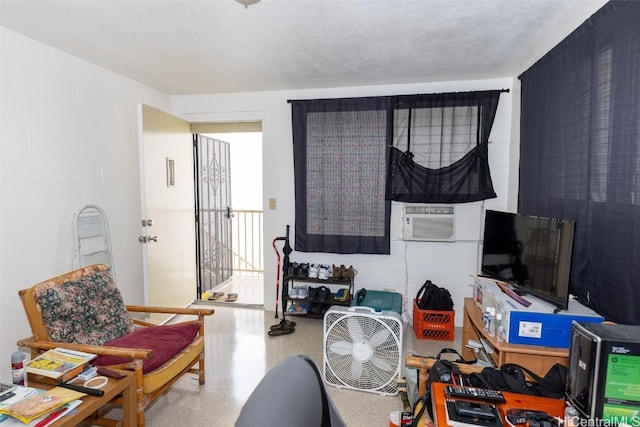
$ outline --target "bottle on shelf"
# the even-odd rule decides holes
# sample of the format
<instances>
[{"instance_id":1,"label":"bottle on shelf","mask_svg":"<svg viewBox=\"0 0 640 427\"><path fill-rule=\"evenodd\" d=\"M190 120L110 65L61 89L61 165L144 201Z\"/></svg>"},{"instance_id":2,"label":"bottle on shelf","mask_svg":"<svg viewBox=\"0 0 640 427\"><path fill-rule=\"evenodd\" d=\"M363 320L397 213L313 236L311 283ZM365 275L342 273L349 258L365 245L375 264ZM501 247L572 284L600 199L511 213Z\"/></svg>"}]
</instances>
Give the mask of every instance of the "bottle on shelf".
<instances>
[{"instance_id":1,"label":"bottle on shelf","mask_svg":"<svg viewBox=\"0 0 640 427\"><path fill-rule=\"evenodd\" d=\"M505 339L505 335L503 318L502 313L497 313L496 316L496 337L498 342L503 342Z\"/></svg>"},{"instance_id":2,"label":"bottle on shelf","mask_svg":"<svg viewBox=\"0 0 640 427\"><path fill-rule=\"evenodd\" d=\"M494 337L496 333L496 315L495 308L493 307L489 307L489 323L488 330L489 336Z\"/></svg>"},{"instance_id":3,"label":"bottle on shelf","mask_svg":"<svg viewBox=\"0 0 640 427\"><path fill-rule=\"evenodd\" d=\"M483 329L487 330L488 332L489 328L490 311L490 307L488 307L485 310L484 314L483 312Z\"/></svg>"},{"instance_id":4,"label":"bottle on shelf","mask_svg":"<svg viewBox=\"0 0 640 427\"><path fill-rule=\"evenodd\" d=\"M17 351L11 354L12 379L12 383L17 385L26 386L27 384L26 361L26 355L19 351Z\"/></svg>"}]
</instances>

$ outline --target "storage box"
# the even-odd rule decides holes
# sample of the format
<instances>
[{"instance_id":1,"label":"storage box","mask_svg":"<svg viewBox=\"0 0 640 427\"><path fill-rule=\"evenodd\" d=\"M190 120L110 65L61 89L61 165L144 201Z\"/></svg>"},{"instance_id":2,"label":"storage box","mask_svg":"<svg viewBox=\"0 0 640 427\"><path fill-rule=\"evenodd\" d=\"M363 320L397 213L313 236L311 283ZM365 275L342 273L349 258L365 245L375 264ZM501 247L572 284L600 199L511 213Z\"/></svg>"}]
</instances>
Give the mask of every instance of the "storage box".
<instances>
[{"instance_id":1,"label":"storage box","mask_svg":"<svg viewBox=\"0 0 640 427\"><path fill-rule=\"evenodd\" d=\"M524 296L532 304L528 307L524 307L502 291L500 287L491 279L476 277L474 285L474 300L484 313L489 306L495 307L497 313L502 313L504 330L506 335L505 339L507 343L569 348L571 339L571 324L573 320L590 323L601 323L605 318L570 297L568 309L554 314L555 307L530 294Z\"/></svg>"},{"instance_id":2,"label":"storage box","mask_svg":"<svg viewBox=\"0 0 640 427\"><path fill-rule=\"evenodd\" d=\"M366 290L365 296L363 300L359 302L357 300L357 294L353 296L352 305L370 307L378 311L393 311L401 315L402 315L402 296L400 293L394 292L371 290Z\"/></svg>"},{"instance_id":3,"label":"storage box","mask_svg":"<svg viewBox=\"0 0 640 427\"><path fill-rule=\"evenodd\" d=\"M416 336L419 339L445 340L454 341L454 327L455 311L443 311L423 310L418 308L415 298L413 301L413 325Z\"/></svg>"}]
</instances>

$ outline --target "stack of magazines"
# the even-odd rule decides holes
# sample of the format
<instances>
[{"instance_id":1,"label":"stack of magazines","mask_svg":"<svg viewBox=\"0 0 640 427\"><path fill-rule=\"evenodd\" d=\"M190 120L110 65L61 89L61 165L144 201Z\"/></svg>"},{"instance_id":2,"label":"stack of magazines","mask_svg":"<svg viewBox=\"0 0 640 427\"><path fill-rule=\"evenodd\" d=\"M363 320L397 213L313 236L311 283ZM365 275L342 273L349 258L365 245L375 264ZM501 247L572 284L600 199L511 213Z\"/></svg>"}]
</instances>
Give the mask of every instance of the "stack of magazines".
<instances>
[{"instance_id":1,"label":"stack of magazines","mask_svg":"<svg viewBox=\"0 0 640 427\"><path fill-rule=\"evenodd\" d=\"M61 387L55 387L45 391L41 389L16 385L10 392L10 397L6 393L0 403L0 427L18 426L39 427L45 427L74 410L83 401L79 399L87 394ZM60 348L56 348L47 351L29 361L25 367L30 379L34 379L38 382L51 382L58 384L69 381L74 378L85 369L97 355Z\"/></svg>"},{"instance_id":2,"label":"stack of magazines","mask_svg":"<svg viewBox=\"0 0 640 427\"><path fill-rule=\"evenodd\" d=\"M93 354L77 351L60 348L55 348L47 351L28 362L26 366L27 373L34 375L47 377L55 380L58 382L65 382L74 378L83 371L97 355Z\"/></svg>"},{"instance_id":3,"label":"stack of magazines","mask_svg":"<svg viewBox=\"0 0 640 427\"><path fill-rule=\"evenodd\" d=\"M16 426L39 427L45 427L74 410L82 401L78 399L86 395L83 393L59 387L55 387L46 391L31 387L18 386L11 392L15 395L1 402L0 405L0 427Z\"/></svg>"}]
</instances>

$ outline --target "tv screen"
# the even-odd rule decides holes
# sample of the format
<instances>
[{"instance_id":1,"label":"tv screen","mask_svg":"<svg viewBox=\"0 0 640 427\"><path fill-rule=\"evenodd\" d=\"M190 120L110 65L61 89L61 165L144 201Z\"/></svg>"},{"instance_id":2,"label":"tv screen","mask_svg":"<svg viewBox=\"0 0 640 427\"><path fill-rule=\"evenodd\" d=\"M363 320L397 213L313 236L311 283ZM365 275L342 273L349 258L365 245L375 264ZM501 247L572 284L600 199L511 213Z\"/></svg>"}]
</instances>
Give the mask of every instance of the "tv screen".
<instances>
[{"instance_id":1,"label":"tv screen","mask_svg":"<svg viewBox=\"0 0 640 427\"><path fill-rule=\"evenodd\" d=\"M497 211L487 210L485 215L484 238L481 265L482 274L511 284L524 293L530 293L562 309L568 309L569 281L575 222L568 220L545 218Z\"/></svg>"}]
</instances>

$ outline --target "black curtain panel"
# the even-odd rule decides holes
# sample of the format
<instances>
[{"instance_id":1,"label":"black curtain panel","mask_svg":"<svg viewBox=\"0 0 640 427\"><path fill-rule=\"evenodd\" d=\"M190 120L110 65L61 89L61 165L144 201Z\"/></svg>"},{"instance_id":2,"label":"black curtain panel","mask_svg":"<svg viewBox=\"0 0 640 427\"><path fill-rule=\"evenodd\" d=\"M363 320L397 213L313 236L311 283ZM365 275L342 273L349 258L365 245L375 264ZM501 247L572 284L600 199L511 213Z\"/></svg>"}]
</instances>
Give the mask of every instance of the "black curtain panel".
<instances>
[{"instance_id":1,"label":"black curtain panel","mask_svg":"<svg viewBox=\"0 0 640 427\"><path fill-rule=\"evenodd\" d=\"M519 77L522 85L519 196L519 211L526 214L575 220L576 228L572 261L571 290L579 300L609 319L619 323L640 324L640 240L640 1L611 1Z\"/></svg>"},{"instance_id":2,"label":"black curtain panel","mask_svg":"<svg viewBox=\"0 0 640 427\"><path fill-rule=\"evenodd\" d=\"M360 98L290 101L292 109L295 189L295 247L296 251L343 253L390 254L390 202L384 198L387 148L390 144L389 127L389 99L384 98Z\"/></svg>"},{"instance_id":3,"label":"black curtain panel","mask_svg":"<svg viewBox=\"0 0 640 427\"><path fill-rule=\"evenodd\" d=\"M394 201L418 203L462 203L495 198L488 160L489 135L493 124L501 90L400 96L394 98L394 139L390 154L387 178L387 198Z\"/></svg>"}]
</instances>

